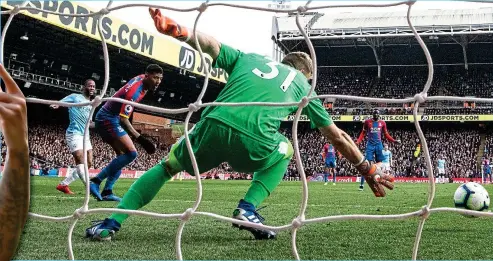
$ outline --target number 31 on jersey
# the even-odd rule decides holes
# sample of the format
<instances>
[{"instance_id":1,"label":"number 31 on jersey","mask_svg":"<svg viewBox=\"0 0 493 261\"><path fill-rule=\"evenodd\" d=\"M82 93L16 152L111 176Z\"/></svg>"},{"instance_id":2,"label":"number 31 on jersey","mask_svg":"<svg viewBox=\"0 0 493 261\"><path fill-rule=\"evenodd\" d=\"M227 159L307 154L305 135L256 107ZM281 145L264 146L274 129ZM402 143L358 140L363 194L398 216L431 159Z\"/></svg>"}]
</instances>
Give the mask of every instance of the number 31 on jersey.
<instances>
[{"instance_id":1,"label":"number 31 on jersey","mask_svg":"<svg viewBox=\"0 0 493 261\"><path fill-rule=\"evenodd\" d=\"M273 61L269 61L266 65L270 67L271 71L267 73L262 71L257 68L253 69L252 72L259 77L264 78L262 79L270 80L276 78L279 74L279 70L276 66L281 66L281 64L277 62ZM297 72L291 68L287 67L290 71L289 73L279 88L284 92L286 92L294 79L295 79Z\"/></svg>"}]
</instances>

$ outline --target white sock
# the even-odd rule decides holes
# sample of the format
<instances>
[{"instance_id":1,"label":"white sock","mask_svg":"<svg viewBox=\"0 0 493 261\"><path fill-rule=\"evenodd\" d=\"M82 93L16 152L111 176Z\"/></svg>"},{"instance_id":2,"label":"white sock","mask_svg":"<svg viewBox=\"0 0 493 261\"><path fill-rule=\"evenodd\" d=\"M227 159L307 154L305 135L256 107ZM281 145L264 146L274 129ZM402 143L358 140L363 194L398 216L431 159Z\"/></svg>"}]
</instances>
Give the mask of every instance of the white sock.
<instances>
[{"instance_id":1,"label":"white sock","mask_svg":"<svg viewBox=\"0 0 493 261\"><path fill-rule=\"evenodd\" d=\"M73 174L78 170L74 169L70 169L69 168L68 173L66 177L60 184L66 186L67 186L77 179L76 177L74 178L75 175Z\"/></svg>"},{"instance_id":2,"label":"white sock","mask_svg":"<svg viewBox=\"0 0 493 261\"><path fill-rule=\"evenodd\" d=\"M86 183L85 179L84 164L80 164L76 166L77 170L77 173L78 177L82 180L84 184Z\"/></svg>"}]
</instances>

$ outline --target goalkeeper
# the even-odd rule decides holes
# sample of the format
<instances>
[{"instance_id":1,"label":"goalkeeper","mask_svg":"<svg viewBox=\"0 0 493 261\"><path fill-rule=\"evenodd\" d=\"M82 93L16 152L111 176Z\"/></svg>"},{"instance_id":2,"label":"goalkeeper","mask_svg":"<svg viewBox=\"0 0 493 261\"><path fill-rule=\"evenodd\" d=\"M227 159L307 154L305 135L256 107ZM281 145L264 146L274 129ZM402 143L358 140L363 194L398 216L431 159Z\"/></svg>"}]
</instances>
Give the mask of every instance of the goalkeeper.
<instances>
[{"instance_id":1,"label":"goalkeeper","mask_svg":"<svg viewBox=\"0 0 493 261\"><path fill-rule=\"evenodd\" d=\"M233 218L262 225L263 218L255 210L275 189L283 178L293 154L293 148L289 140L278 132L282 119L297 110L299 106L247 106L232 107L220 106L209 106L202 112L201 119L188 134L200 173L204 173L224 162L228 162L236 172L254 172L253 180L246 194L233 212ZM308 80L312 75L312 61L307 53L295 52L286 55L281 63L274 62L260 55L243 53L224 44L207 35L198 32L196 36L203 51L212 57L214 67L223 68L229 75L229 80L215 102L299 102L311 90ZM393 190L393 177L383 175L380 165L372 165L367 161L349 136L335 126L318 98L309 102L304 109L304 113L310 118L312 127L317 127L335 148L353 164L367 180L377 198L385 196L384 186ZM119 209L137 210L148 204L156 195L165 183L182 170L194 174L184 136L171 148L169 155L158 164L142 175L129 189L118 206ZM159 32L185 42L195 48L193 32L161 14L160 10L148 9ZM129 218L127 214L114 213L109 218L86 229L86 237L99 240L110 240L115 233L120 230L122 222ZM261 230L243 226L237 226L251 232L256 239L273 239L276 235L273 231Z\"/></svg>"}]
</instances>

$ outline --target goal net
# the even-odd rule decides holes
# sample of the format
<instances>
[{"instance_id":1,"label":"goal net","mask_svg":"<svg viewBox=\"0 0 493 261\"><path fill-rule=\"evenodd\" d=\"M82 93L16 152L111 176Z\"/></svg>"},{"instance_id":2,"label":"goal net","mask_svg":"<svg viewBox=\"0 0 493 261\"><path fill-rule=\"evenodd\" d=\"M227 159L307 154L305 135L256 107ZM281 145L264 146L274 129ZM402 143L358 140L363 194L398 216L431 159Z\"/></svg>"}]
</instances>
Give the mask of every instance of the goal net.
<instances>
[{"instance_id":1,"label":"goal net","mask_svg":"<svg viewBox=\"0 0 493 261\"><path fill-rule=\"evenodd\" d=\"M102 45L104 60L104 81L102 93L92 101L77 106L93 105L89 119L91 119L97 107L104 101L116 101L134 106L149 111L172 114L187 113L184 130L185 139L192 163L196 180L197 194L195 203L183 213L169 214L141 211L124 210L112 208L89 208L89 186L86 186L85 196L83 205L68 216L58 217L30 213L30 217L48 221L67 222L71 224L68 233L68 249L70 259L74 260L72 244L72 236L74 228L80 218L86 215L100 213L123 213L165 219L179 219L180 223L176 232L175 244L176 258L182 260L181 240L184 227L193 216L208 216L218 220L261 229L268 229L276 232L280 231L291 230L291 248L294 259L301 260L297 248L297 232L301 226L317 223L348 220L379 220L406 219L414 217L420 218L416 233L414 245L411 255L414 261L417 257L422 231L426 220L431 213L442 212L453 212L477 216L493 216L492 213L481 212L452 208L432 208L435 192L435 182L427 142L421 129L419 121L413 120L421 142L429 177L429 184L427 204L421 208L409 213L394 215L342 215L311 218L305 218L308 199L308 190L307 181L300 155L297 128L302 110L311 99L331 98L367 102L390 103L414 103L413 116L418 120L417 113L420 105L426 101L448 100L453 101L466 101L466 97L440 96L427 97L428 91L432 83L434 71L432 58L424 42L413 25L410 18L411 10L415 1L407 1L385 4L332 5L312 6L311 0L295 9L281 10L255 7L225 3L213 3L205 2L194 8L183 9L172 7L147 4L141 3L113 6L113 1L109 1L106 7L96 12L89 14L63 14L27 6L27 1L18 3L12 10L0 12L4 14L10 14L5 26L2 31L0 47L1 62L3 63L4 44L7 31L12 20L16 14L28 10L67 16L91 16L97 20L97 28ZM209 8L216 6L226 6L230 8L238 8L254 10L260 12L285 13L296 13L296 23L306 42L313 60L314 71L311 89L306 97L295 103L220 103L216 102L202 103L202 99L207 90L210 74L209 68L205 67L205 80L201 92L196 101L186 108L174 109L159 108L136 103L116 98L104 97L108 87L110 70L107 44L103 35L102 18L114 10L136 7L151 7L182 12L199 11L193 27L194 33L202 14ZM278 226L270 226L254 224L211 213L196 211L202 201L202 185L195 158L188 135L191 116L201 108L209 106L299 106L294 118L292 129L293 146L295 151L296 166L300 175L302 184L302 199L297 217L289 224ZM407 5L407 22L426 57L428 68L428 77L422 91L411 98L401 99L386 99L340 95L320 95L309 98L317 83L317 62L314 47L300 21L300 15L308 11L331 8L354 7L376 8L396 6ZM27 102L44 104L48 105L55 104L66 107L75 106L70 103L32 98L26 98ZM83 147L85 180L89 180L89 175L87 163L87 146L85 138ZM469 102L493 102L493 99L467 98ZM195 37L202 64L206 64L204 55ZM89 126L89 121L85 126L85 137L87 138Z\"/></svg>"}]
</instances>

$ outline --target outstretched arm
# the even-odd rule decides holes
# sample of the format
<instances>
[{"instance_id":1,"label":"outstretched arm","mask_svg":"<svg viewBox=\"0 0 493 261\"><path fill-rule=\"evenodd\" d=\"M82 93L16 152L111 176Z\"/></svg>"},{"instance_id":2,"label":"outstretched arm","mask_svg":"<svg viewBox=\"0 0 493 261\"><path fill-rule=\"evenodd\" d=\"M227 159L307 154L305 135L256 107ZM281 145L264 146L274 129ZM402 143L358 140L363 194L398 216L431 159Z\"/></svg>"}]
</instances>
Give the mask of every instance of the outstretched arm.
<instances>
[{"instance_id":1,"label":"outstretched arm","mask_svg":"<svg viewBox=\"0 0 493 261\"><path fill-rule=\"evenodd\" d=\"M358 145L363 141L365 133L366 133L366 122L363 123L363 128L356 142L356 145Z\"/></svg>"},{"instance_id":2,"label":"outstretched arm","mask_svg":"<svg viewBox=\"0 0 493 261\"><path fill-rule=\"evenodd\" d=\"M348 134L341 130L333 124L325 127L319 128L321 132L330 142L336 149L340 153L354 165L357 167L360 172L364 173L368 172L369 168L369 164L363 164L365 159L361 152Z\"/></svg>"},{"instance_id":3,"label":"outstretched arm","mask_svg":"<svg viewBox=\"0 0 493 261\"><path fill-rule=\"evenodd\" d=\"M123 126L124 129L128 131L131 136L137 139L140 135L135 129L130 122L128 118L120 116L120 121Z\"/></svg>"},{"instance_id":4,"label":"outstretched arm","mask_svg":"<svg viewBox=\"0 0 493 261\"><path fill-rule=\"evenodd\" d=\"M389 176L384 176L381 171L377 171L377 167L375 164L371 165L365 158L360 151L349 135L333 124L319 128L322 133L339 152L355 166L360 173L364 176L367 181L369 186L377 197L382 197L386 195L386 193L383 186L393 190L393 177Z\"/></svg>"},{"instance_id":5,"label":"outstretched arm","mask_svg":"<svg viewBox=\"0 0 493 261\"><path fill-rule=\"evenodd\" d=\"M198 50L198 48L195 43L195 36L192 28L188 28L178 24L172 19L166 16L162 15L159 9L149 8L149 12L154 22L156 29L161 33L175 38L181 41L185 42L194 48ZM196 31L197 35L198 42L203 52L209 54L214 61L219 56L221 45L216 39L210 36L203 33Z\"/></svg>"},{"instance_id":6,"label":"outstretched arm","mask_svg":"<svg viewBox=\"0 0 493 261\"><path fill-rule=\"evenodd\" d=\"M29 157L28 153L27 122L25 97L15 82L0 63L0 76L5 82L7 92L3 92L0 88L0 127L3 132L5 141L7 148L7 159L0 183L0 260L11 260L16 250L22 230L26 221L28 212L30 196Z\"/></svg>"},{"instance_id":7,"label":"outstretched arm","mask_svg":"<svg viewBox=\"0 0 493 261\"><path fill-rule=\"evenodd\" d=\"M400 140L397 140L392 137L389 133L387 127L385 122L382 128L383 133L387 140L389 140L391 142L396 143L400 143Z\"/></svg>"}]
</instances>

